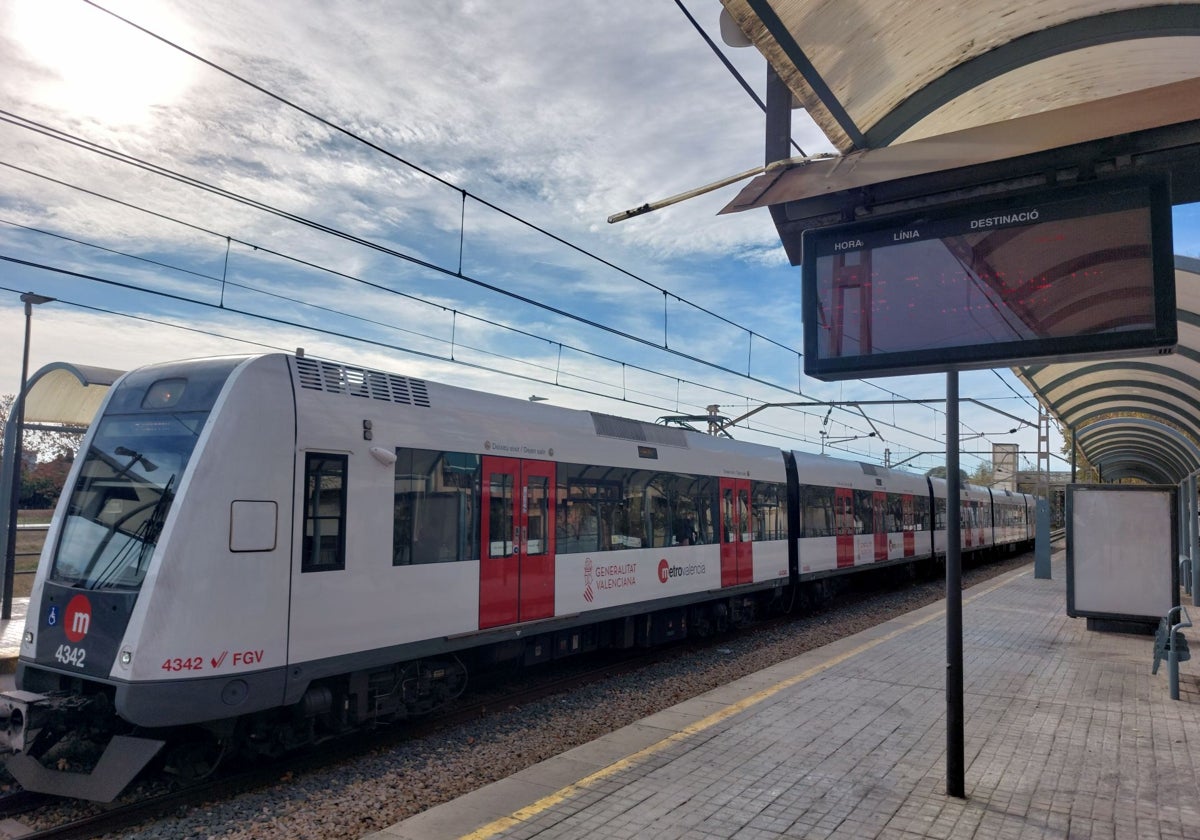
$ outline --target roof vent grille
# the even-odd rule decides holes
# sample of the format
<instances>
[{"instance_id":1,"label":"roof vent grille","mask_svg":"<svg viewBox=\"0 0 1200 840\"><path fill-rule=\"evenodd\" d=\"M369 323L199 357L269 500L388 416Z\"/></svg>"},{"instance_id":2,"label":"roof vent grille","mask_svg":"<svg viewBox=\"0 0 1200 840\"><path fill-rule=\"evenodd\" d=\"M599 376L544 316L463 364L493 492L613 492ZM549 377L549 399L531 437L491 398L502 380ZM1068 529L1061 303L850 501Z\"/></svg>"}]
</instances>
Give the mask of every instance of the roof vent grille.
<instances>
[{"instance_id":1,"label":"roof vent grille","mask_svg":"<svg viewBox=\"0 0 1200 840\"><path fill-rule=\"evenodd\" d=\"M688 448L687 437L683 429L657 425L615 416L590 412L597 435L635 441L641 443L647 443L684 448Z\"/></svg>"},{"instance_id":2,"label":"roof vent grille","mask_svg":"<svg viewBox=\"0 0 1200 840\"><path fill-rule=\"evenodd\" d=\"M302 388L421 407L430 407L426 383L421 380L297 356L295 360L300 384Z\"/></svg>"}]
</instances>

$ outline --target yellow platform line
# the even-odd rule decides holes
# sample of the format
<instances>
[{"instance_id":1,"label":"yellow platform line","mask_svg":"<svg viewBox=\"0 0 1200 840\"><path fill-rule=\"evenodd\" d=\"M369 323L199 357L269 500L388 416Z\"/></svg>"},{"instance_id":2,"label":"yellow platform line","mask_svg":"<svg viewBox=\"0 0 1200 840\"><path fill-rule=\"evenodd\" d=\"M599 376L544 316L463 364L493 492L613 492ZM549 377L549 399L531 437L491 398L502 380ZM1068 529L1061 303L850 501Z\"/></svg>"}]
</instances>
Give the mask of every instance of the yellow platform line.
<instances>
[{"instance_id":1,"label":"yellow platform line","mask_svg":"<svg viewBox=\"0 0 1200 840\"><path fill-rule=\"evenodd\" d=\"M809 679L849 659L945 615L944 607L919 620L852 648L802 672L761 690L694 722L683 729L546 796L529 805L462 836L459 840L485 840L535 817L596 783L633 766L642 760L748 709L784 690ZM1001 580L964 600L964 605L988 594L1029 573L1028 569Z\"/></svg>"}]
</instances>

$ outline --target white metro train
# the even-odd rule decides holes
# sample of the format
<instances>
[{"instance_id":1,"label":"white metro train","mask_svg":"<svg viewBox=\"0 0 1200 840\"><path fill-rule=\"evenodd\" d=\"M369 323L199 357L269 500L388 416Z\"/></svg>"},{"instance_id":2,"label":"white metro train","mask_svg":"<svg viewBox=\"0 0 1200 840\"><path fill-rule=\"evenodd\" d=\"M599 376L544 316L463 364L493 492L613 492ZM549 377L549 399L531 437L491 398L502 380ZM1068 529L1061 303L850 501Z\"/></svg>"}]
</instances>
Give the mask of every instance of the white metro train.
<instances>
[{"instance_id":1,"label":"white metro train","mask_svg":"<svg viewBox=\"0 0 1200 840\"><path fill-rule=\"evenodd\" d=\"M400 718L430 710L461 691L471 667L508 660L531 663L603 647L630 647L708 633L788 605L795 588L807 580L934 559L945 550L945 485L910 473L737 441L590 412L566 409L296 356L277 354L152 365L127 374L115 384L84 442L53 520L35 579L17 671L17 691L0 696L11 770L26 789L109 800L168 742L185 730L248 752L273 753L382 718ZM1031 498L968 486L962 498L964 552L1027 543L1033 534ZM112 739L92 774L61 772L46 759L57 738L87 730Z\"/></svg>"}]
</instances>

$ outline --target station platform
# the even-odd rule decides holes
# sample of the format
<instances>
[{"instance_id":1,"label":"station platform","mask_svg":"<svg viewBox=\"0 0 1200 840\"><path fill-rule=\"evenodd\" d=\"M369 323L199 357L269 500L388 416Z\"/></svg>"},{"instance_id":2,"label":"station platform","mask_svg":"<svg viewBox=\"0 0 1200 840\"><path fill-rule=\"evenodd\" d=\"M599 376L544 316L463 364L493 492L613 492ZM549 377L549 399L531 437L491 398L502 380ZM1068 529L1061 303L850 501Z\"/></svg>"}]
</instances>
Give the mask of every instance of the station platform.
<instances>
[{"instance_id":1,"label":"station platform","mask_svg":"<svg viewBox=\"0 0 1200 840\"><path fill-rule=\"evenodd\" d=\"M15 672L29 601L29 597L18 597L13 599L12 605L11 618L6 620L0 619L0 674L11 674Z\"/></svg>"},{"instance_id":2,"label":"station platform","mask_svg":"<svg viewBox=\"0 0 1200 840\"><path fill-rule=\"evenodd\" d=\"M1195 659L1180 665L1181 701L1170 700L1165 664L1152 676L1153 638L1091 631L1066 615L1063 552L1056 552L1050 581L1035 579L1032 565L964 592L964 651L966 799L946 795L945 604L934 604L714 690L369 836L370 840L613 838L733 838L737 840L979 838L1010 840L1029 838L1200 838L1200 667Z\"/></svg>"}]
</instances>

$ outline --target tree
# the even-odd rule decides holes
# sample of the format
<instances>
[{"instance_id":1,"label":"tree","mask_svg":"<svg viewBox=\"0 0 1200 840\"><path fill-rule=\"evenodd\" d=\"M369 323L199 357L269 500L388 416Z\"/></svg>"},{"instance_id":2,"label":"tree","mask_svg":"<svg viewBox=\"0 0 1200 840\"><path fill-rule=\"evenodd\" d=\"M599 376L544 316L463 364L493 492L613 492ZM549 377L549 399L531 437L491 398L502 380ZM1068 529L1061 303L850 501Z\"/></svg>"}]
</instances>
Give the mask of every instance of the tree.
<instances>
[{"instance_id":1,"label":"tree","mask_svg":"<svg viewBox=\"0 0 1200 840\"><path fill-rule=\"evenodd\" d=\"M933 478L946 479L949 474L945 465L939 465L928 470L925 475ZM970 480L968 474L960 468L960 479L964 484Z\"/></svg>"},{"instance_id":2,"label":"tree","mask_svg":"<svg viewBox=\"0 0 1200 840\"><path fill-rule=\"evenodd\" d=\"M26 429L22 437L23 456L27 462L47 462L62 458L73 459L82 442L82 435L77 433ZM11 412L15 404L15 394L0 395L0 443L3 442L4 430Z\"/></svg>"},{"instance_id":3,"label":"tree","mask_svg":"<svg viewBox=\"0 0 1200 840\"><path fill-rule=\"evenodd\" d=\"M995 480L995 469L993 463L989 461L981 461L969 478L970 483L985 486L989 486L993 484Z\"/></svg>"},{"instance_id":4,"label":"tree","mask_svg":"<svg viewBox=\"0 0 1200 840\"><path fill-rule=\"evenodd\" d=\"M22 472L17 506L27 509L43 509L53 507L62 491L69 471L82 440L82 435L75 433L27 430L22 436ZM0 444L3 444L3 432L15 403L15 395L10 394L0 396Z\"/></svg>"}]
</instances>

